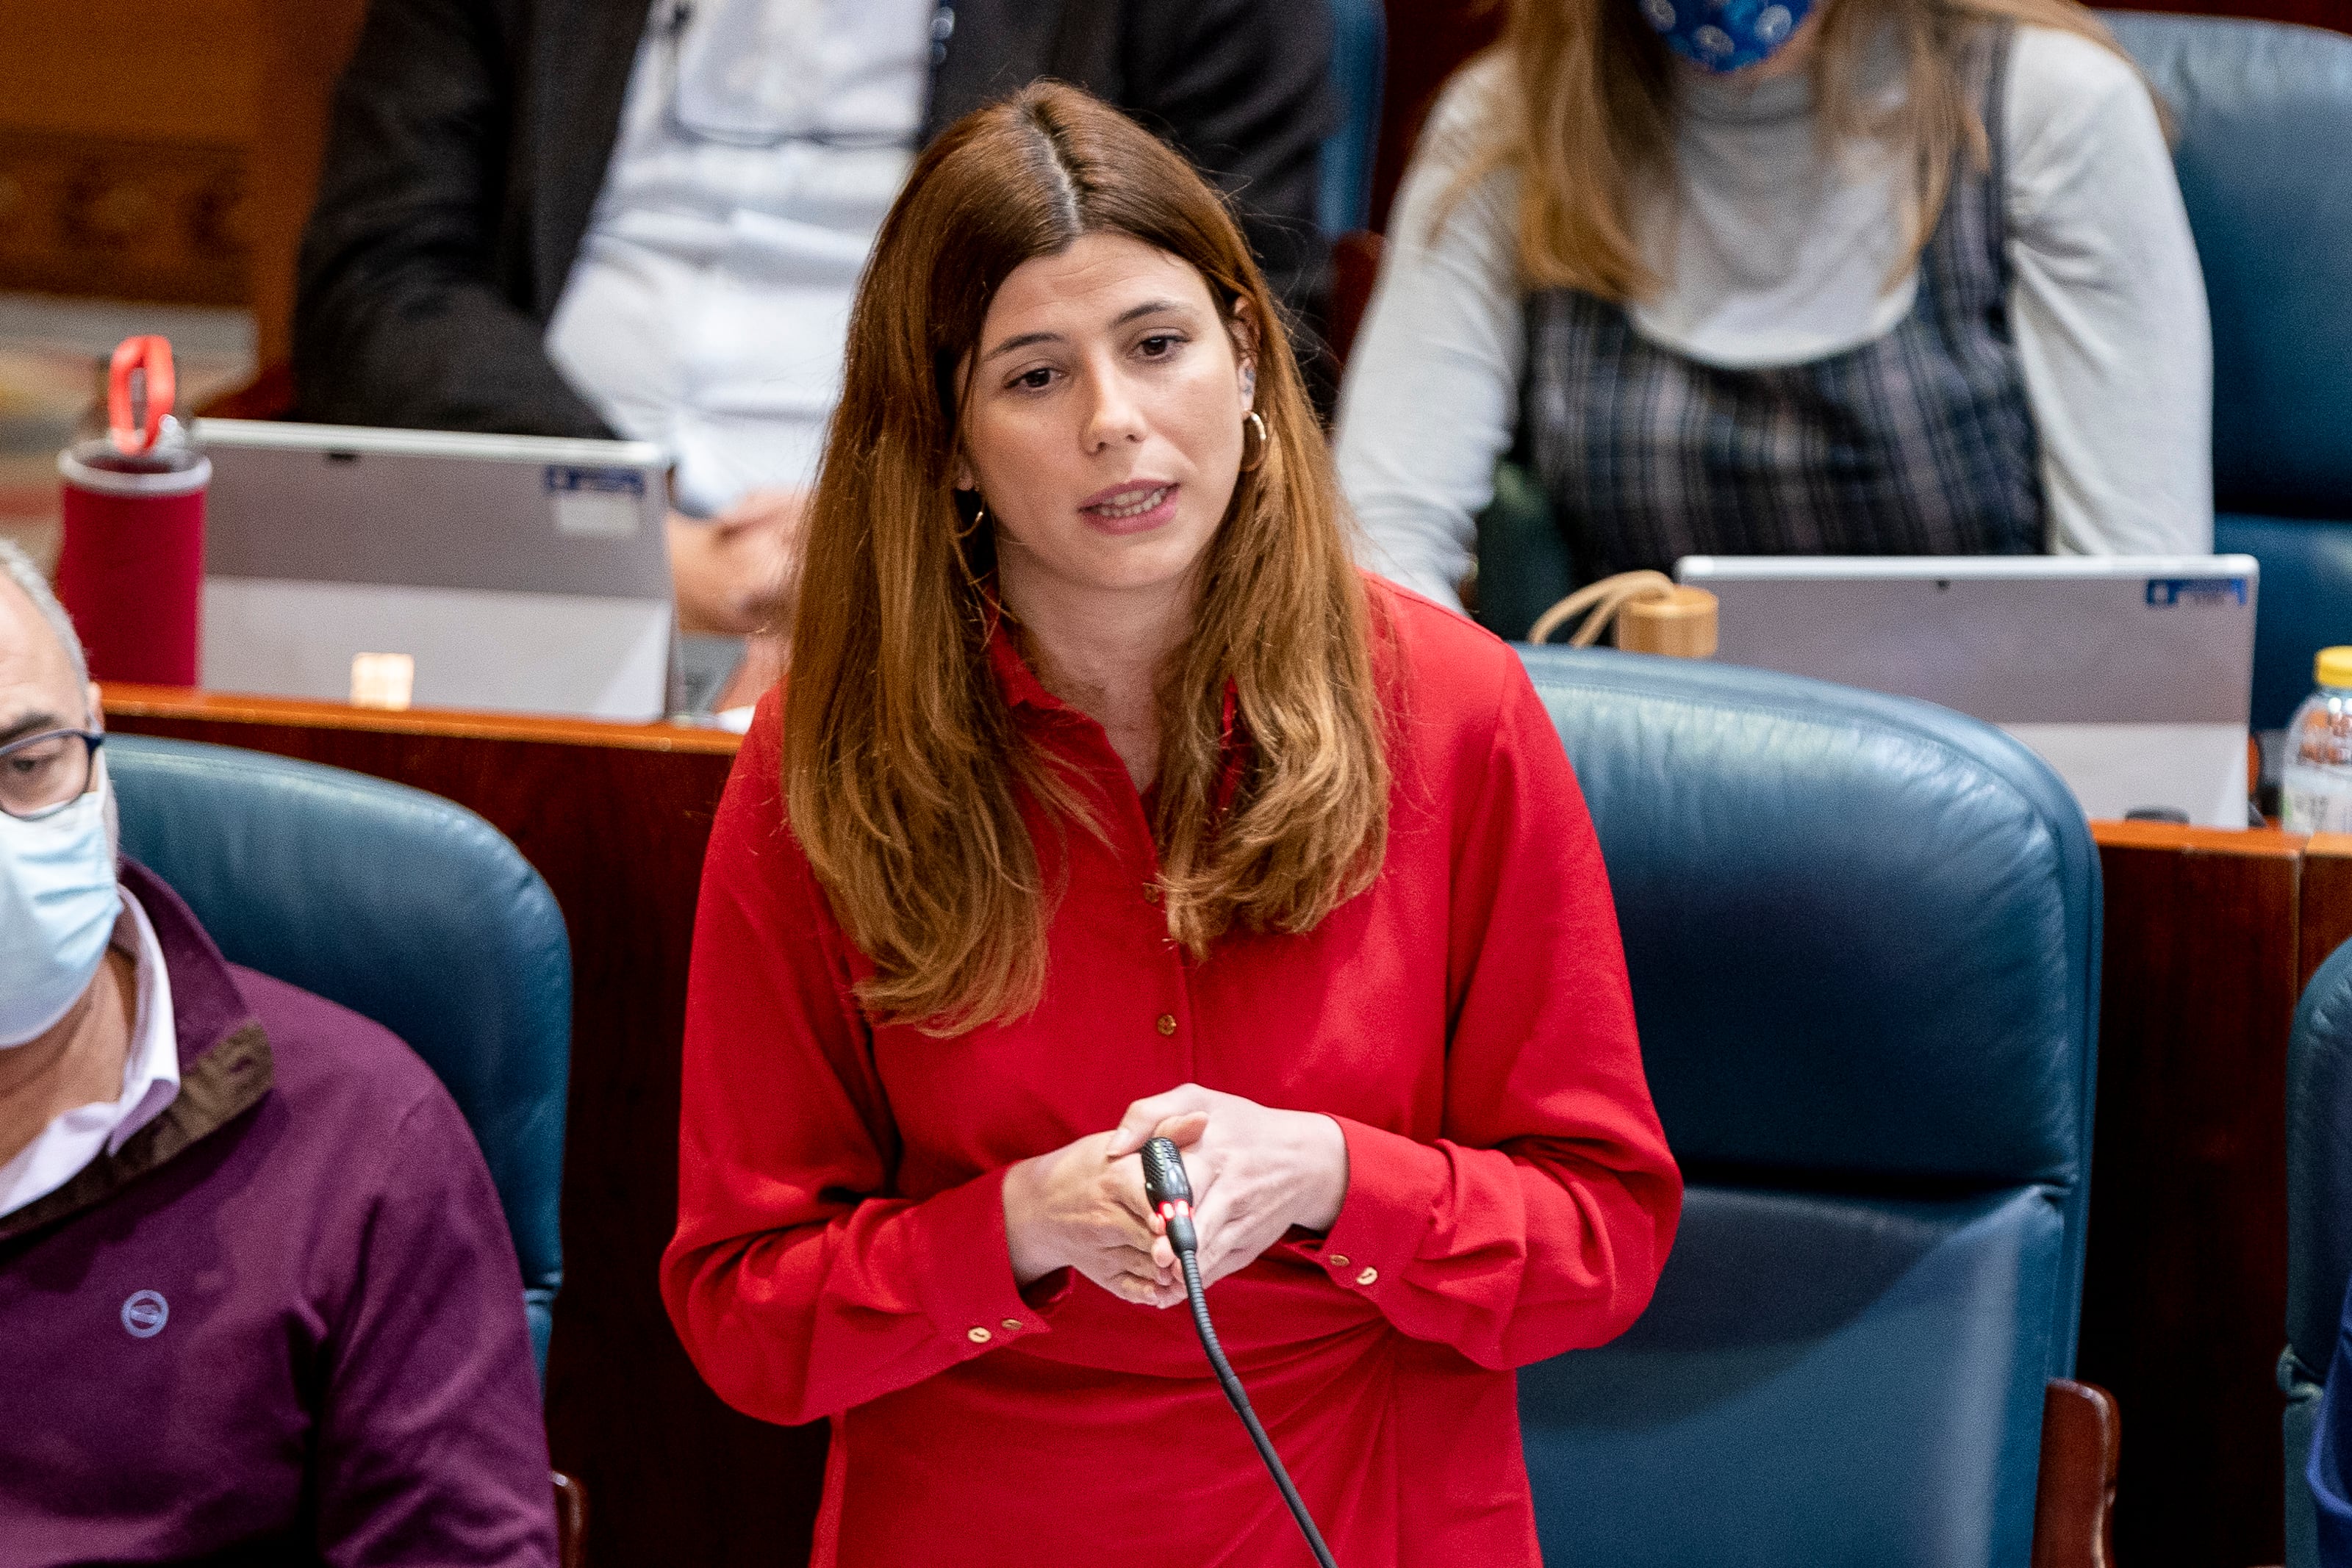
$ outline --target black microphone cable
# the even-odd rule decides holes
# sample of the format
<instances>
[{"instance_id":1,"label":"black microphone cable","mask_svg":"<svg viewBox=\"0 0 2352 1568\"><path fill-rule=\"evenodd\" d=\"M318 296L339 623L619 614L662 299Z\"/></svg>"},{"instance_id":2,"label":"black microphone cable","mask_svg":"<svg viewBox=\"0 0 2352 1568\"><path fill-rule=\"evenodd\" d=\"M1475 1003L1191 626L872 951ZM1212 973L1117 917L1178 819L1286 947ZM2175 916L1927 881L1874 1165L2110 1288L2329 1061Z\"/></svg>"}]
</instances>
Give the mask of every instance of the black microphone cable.
<instances>
[{"instance_id":1,"label":"black microphone cable","mask_svg":"<svg viewBox=\"0 0 2352 1568\"><path fill-rule=\"evenodd\" d=\"M1250 1403L1243 1386L1222 1349L1208 1311L1197 1259L1197 1236L1192 1218L1192 1193L1180 1154L1171 1140L1155 1136L1141 1151L1148 1202L1164 1221L1183 1275L1192 1319L1208 1359L1228 1399L1244 1424L1321 1568L1336 1568L1333 1557Z\"/></svg>"}]
</instances>

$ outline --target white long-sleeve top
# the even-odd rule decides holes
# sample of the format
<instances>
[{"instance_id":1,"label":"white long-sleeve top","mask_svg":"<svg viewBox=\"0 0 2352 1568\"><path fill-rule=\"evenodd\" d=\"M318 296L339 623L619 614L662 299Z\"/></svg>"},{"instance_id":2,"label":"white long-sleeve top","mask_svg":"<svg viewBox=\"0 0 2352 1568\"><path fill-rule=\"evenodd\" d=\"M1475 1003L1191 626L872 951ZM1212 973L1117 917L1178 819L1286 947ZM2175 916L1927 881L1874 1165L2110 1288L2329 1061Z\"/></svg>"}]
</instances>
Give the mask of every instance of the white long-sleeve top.
<instances>
[{"instance_id":1,"label":"white long-sleeve top","mask_svg":"<svg viewBox=\"0 0 2352 1568\"><path fill-rule=\"evenodd\" d=\"M751 489L811 485L840 386L850 305L873 242L912 164L926 107L939 0L701 0L652 6L625 101L618 138L587 233L544 339L551 361L620 433L666 445L677 458L678 497L689 513L716 513Z\"/></svg>"},{"instance_id":2,"label":"white long-sleeve top","mask_svg":"<svg viewBox=\"0 0 2352 1568\"><path fill-rule=\"evenodd\" d=\"M2011 48L2002 131L2011 328L2039 438L2051 550L2084 553L2206 553L2211 547L2210 329L2201 275L2162 129L2142 79L2123 57L2077 35L2021 26ZM1492 500L1495 463L1512 446L1527 352L1523 288L1516 267L1517 176L1498 172L1445 204L1457 175L1474 153L1508 61L1492 54L1460 73L1432 111L1388 227L1384 265L1343 382L1337 462L1373 570L1451 606L1474 561L1475 516ZM1636 214L1645 256L1667 282L1629 310L1635 329L1674 351L1711 364L1746 368L1808 362L1874 340L1912 310L1917 271L1885 287L1903 235L1893 158L1870 145L1823 155L1803 73L1752 86L1685 73L1677 106L1676 198ZM1881 95L1903 90L1892 57L1879 58L1864 90Z\"/></svg>"}]
</instances>

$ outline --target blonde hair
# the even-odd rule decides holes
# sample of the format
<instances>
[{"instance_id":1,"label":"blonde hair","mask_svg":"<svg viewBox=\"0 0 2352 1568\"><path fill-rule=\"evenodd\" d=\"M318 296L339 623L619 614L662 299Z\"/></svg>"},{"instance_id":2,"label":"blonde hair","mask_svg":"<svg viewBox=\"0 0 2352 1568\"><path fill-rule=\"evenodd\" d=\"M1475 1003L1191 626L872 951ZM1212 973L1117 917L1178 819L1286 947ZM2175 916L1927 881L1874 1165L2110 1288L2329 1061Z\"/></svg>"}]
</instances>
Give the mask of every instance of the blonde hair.
<instances>
[{"instance_id":1,"label":"blonde hair","mask_svg":"<svg viewBox=\"0 0 2352 1568\"><path fill-rule=\"evenodd\" d=\"M1571 288L1618 303L1648 297L1664 282L1643 258L1634 232L1632 196L1640 181L1671 185L1674 166L1673 56L1632 0L1516 0L1495 53L1501 57L1500 96L1479 148L1454 189L1456 195L1500 169L1518 175L1517 264L1525 287ZM1987 132L1961 64L1973 34L1985 24L2003 20L2069 32L2122 54L2103 22L2075 0L1823 0L1812 68L1822 137L1831 147L1867 135L1903 152L1908 166L1905 248L1889 282L1915 266L1943 210L1955 163L1964 152L1979 169L1990 163ZM1900 104L1874 112L1861 99L1864 57L1883 32L1895 38L1907 80Z\"/></svg>"},{"instance_id":2,"label":"blonde hair","mask_svg":"<svg viewBox=\"0 0 2352 1568\"><path fill-rule=\"evenodd\" d=\"M924 152L881 231L852 312L841 397L814 495L786 691L783 755L788 818L839 919L876 968L859 999L875 1015L943 1034L1023 1014L1045 985L1048 889L1019 804L1023 790L1059 820L1093 831L1080 786L1023 737L987 664L993 528L951 488L961 442L958 381L998 287L1023 261L1061 253L1084 234L1126 234L1196 267L1231 331L1255 331L1255 408L1265 424L1262 459L1244 473L1205 559L1198 622L1160 680L1161 745L1154 827L1169 934L1197 956L1231 926L1303 932L1370 883L1385 852L1389 779L1371 653L1371 609L1343 536L1341 506L1321 433L1269 292L1229 211L1187 163L1139 127L1078 90L1049 83L965 117ZM1247 758L1231 801L1221 802L1229 690Z\"/></svg>"}]
</instances>

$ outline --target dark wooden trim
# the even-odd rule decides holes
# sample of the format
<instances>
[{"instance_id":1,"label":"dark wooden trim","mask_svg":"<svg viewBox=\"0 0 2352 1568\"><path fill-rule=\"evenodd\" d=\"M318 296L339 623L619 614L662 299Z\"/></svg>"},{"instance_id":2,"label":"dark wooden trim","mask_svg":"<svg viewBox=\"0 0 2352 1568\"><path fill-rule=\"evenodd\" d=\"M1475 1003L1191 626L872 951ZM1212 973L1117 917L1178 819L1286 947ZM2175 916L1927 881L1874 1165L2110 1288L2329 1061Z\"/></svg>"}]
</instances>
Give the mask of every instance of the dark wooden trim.
<instances>
[{"instance_id":1,"label":"dark wooden trim","mask_svg":"<svg viewBox=\"0 0 2352 1568\"><path fill-rule=\"evenodd\" d=\"M2115 1561L2114 1531L2120 1451L2120 1417L2116 1399L2102 1387L2069 1380L2053 1380L2046 1385L2032 1568L2111 1568Z\"/></svg>"},{"instance_id":2,"label":"dark wooden trim","mask_svg":"<svg viewBox=\"0 0 2352 1568\"><path fill-rule=\"evenodd\" d=\"M584 1486L575 1479L559 1470L551 1472L557 1527L557 1548L558 1568L583 1568L588 1514L588 1501Z\"/></svg>"},{"instance_id":3,"label":"dark wooden trim","mask_svg":"<svg viewBox=\"0 0 2352 1568\"><path fill-rule=\"evenodd\" d=\"M385 735L426 736L733 757L740 745L740 737L725 730L665 722L639 725L478 711L439 709L377 710L328 702L116 683L103 688L106 714L153 723L183 722L318 730L352 730Z\"/></svg>"},{"instance_id":4,"label":"dark wooden trim","mask_svg":"<svg viewBox=\"0 0 2352 1568\"><path fill-rule=\"evenodd\" d=\"M2105 892L2098 1086L2079 1375L2105 1387L2133 1414L2135 1459L2120 1488L2119 1554L2137 1568L2203 1568L2275 1560L2283 1553L2281 1402L2271 1374L2284 1333L2285 1270L2284 1066L2286 1040L2303 972L2298 940L2305 840L2273 830L2234 832L2142 823L2095 823Z\"/></svg>"}]
</instances>

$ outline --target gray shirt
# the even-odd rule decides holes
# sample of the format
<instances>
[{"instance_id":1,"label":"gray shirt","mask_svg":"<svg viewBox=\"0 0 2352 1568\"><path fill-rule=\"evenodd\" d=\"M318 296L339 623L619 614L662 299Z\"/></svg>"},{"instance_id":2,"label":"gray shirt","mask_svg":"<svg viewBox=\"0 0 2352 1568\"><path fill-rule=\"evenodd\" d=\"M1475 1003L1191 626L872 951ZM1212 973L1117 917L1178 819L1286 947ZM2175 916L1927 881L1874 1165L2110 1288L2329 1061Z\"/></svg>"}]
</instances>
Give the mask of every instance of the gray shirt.
<instances>
[{"instance_id":1,"label":"gray shirt","mask_svg":"<svg viewBox=\"0 0 2352 1568\"><path fill-rule=\"evenodd\" d=\"M2088 553L2202 553L2210 549L2210 345L2201 277L2161 127L2137 72L2112 51L2069 33L2020 26L2011 56L2005 154L2011 325L2040 440L2052 550ZM1511 447L1527 348L1516 256L1516 176L1501 172L1444 205L1507 78L1507 59L1490 54L1454 78L1433 112L1391 219L1384 266L1343 384L1337 462L1365 534L1368 565L1450 606L1472 567L1475 515L1492 497L1494 463ZM1904 241L1895 158L1868 141L1823 152L1803 74L1752 86L1684 74L1676 133L1677 199L1636 204L1636 234L1665 286L1629 310L1636 329L1665 348L1704 362L1741 369L1804 362L1852 349L1888 332L1913 308L1916 269L1886 286ZM1893 59L1881 57L1864 70L1864 93L1883 103L1904 90Z\"/></svg>"}]
</instances>

